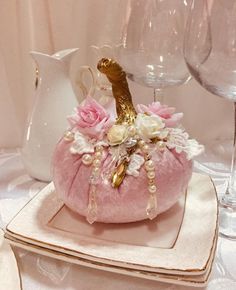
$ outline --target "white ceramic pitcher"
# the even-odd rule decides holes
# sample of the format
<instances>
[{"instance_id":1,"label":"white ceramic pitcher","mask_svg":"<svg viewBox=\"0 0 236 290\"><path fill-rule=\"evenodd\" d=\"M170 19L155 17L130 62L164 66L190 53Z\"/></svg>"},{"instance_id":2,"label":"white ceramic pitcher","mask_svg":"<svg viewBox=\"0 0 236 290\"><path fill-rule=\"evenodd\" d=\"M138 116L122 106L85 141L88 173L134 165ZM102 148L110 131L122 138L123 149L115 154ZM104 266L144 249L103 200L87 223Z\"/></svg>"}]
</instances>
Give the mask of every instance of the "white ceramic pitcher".
<instances>
[{"instance_id":1,"label":"white ceramic pitcher","mask_svg":"<svg viewBox=\"0 0 236 290\"><path fill-rule=\"evenodd\" d=\"M52 55L49 55L34 51L31 52L32 58L36 61L39 73L38 86L35 92L35 98L32 112L29 116L27 125L24 136L22 151L23 162L29 175L37 179L44 181L51 181L51 161L53 152L57 142L67 128L68 127L67 116L70 115L74 108L78 103L69 78L69 70L72 57L78 50L76 47L75 49L68 49L60 51Z\"/></svg>"}]
</instances>

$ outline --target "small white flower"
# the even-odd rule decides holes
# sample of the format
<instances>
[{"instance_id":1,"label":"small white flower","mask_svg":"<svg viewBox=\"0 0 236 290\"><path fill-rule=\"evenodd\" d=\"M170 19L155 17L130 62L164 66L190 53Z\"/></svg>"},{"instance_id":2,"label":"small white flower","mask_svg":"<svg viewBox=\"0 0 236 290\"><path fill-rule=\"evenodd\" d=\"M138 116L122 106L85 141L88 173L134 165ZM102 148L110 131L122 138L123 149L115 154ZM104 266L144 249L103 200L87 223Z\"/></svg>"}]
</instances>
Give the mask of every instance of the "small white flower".
<instances>
[{"instance_id":1,"label":"small white flower","mask_svg":"<svg viewBox=\"0 0 236 290\"><path fill-rule=\"evenodd\" d=\"M186 154L187 159L190 160L199 155L204 151L204 146L200 144L194 139L189 139L189 135L182 129L178 128L170 128L167 143L167 147L170 149L174 149L178 153L185 152Z\"/></svg>"},{"instance_id":2,"label":"small white flower","mask_svg":"<svg viewBox=\"0 0 236 290\"><path fill-rule=\"evenodd\" d=\"M195 139L189 139L187 143L187 145L185 151L187 155L187 159L190 160L199 155L203 153L205 149L203 145L199 144Z\"/></svg>"},{"instance_id":3,"label":"small white flower","mask_svg":"<svg viewBox=\"0 0 236 290\"><path fill-rule=\"evenodd\" d=\"M147 141L156 137L160 134L160 131L164 128L165 124L164 123L160 117L156 115L152 115L150 116L145 114L139 113L135 121L135 125L137 130L138 135L144 140Z\"/></svg>"},{"instance_id":4,"label":"small white flower","mask_svg":"<svg viewBox=\"0 0 236 290\"><path fill-rule=\"evenodd\" d=\"M84 135L78 131L74 134L74 140L70 148L70 152L73 154L77 154L92 153L94 152L94 147L92 143L90 142L89 141L88 137Z\"/></svg>"},{"instance_id":5,"label":"small white flower","mask_svg":"<svg viewBox=\"0 0 236 290\"><path fill-rule=\"evenodd\" d=\"M160 130L157 136L157 137L161 139L165 139L168 135L169 133L169 129L167 128L163 128L165 129Z\"/></svg>"},{"instance_id":6,"label":"small white flower","mask_svg":"<svg viewBox=\"0 0 236 290\"><path fill-rule=\"evenodd\" d=\"M134 153L135 154L132 154L130 158L130 162L127 169L126 173L129 175L131 175L135 177L138 177L139 175L139 170L144 163L145 160L144 160L143 156L142 156L138 154Z\"/></svg>"},{"instance_id":7,"label":"small white flower","mask_svg":"<svg viewBox=\"0 0 236 290\"><path fill-rule=\"evenodd\" d=\"M112 145L117 145L123 143L128 137L128 127L125 125L113 125L109 130L107 134L107 138L111 146Z\"/></svg>"},{"instance_id":8,"label":"small white flower","mask_svg":"<svg viewBox=\"0 0 236 290\"><path fill-rule=\"evenodd\" d=\"M171 149L174 149L174 147L177 153L178 153L182 152L184 147L186 146L188 138L189 137L187 133L180 128L170 128L167 142L167 147Z\"/></svg>"},{"instance_id":9,"label":"small white flower","mask_svg":"<svg viewBox=\"0 0 236 290\"><path fill-rule=\"evenodd\" d=\"M103 140L98 140L89 138L89 137L82 134L81 132L77 131L76 131L74 135L74 140L71 146L70 147L70 152L73 154L79 154L90 153L94 153L95 149L94 151L95 146L101 145L102 146L108 146L108 143Z\"/></svg>"}]
</instances>

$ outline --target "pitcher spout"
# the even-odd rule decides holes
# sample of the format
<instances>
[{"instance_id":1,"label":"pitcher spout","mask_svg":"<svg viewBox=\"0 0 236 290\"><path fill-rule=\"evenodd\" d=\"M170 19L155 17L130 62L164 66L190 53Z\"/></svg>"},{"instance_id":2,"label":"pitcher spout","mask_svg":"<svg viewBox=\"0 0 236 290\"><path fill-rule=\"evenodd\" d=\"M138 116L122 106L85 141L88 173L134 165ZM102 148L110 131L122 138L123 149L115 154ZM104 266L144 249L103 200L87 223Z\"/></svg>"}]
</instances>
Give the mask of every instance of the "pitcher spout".
<instances>
[{"instance_id":1,"label":"pitcher spout","mask_svg":"<svg viewBox=\"0 0 236 290\"><path fill-rule=\"evenodd\" d=\"M65 49L57 52L51 55L35 51L31 51L30 54L33 58L38 64L42 63L47 60L50 59L57 62L59 61L68 64L69 66L72 58L79 49L77 48L73 48L71 49Z\"/></svg>"},{"instance_id":2,"label":"pitcher spout","mask_svg":"<svg viewBox=\"0 0 236 290\"><path fill-rule=\"evenodd\" d=\"M72 49L67 49L61 50L53 54L52 57L53 58L63 63L65 67L68 71L69 70L71 63L71 61L72 59L79 49L80 48L70 48Z\"/></svg>"},{"instance_id":3,"label":"pitcher spout","mask_svg":"<svg viewBox=\"0 0 236 290\"><path fill-rule=\"evenodd\" d=\"M52 57L53 57L59 60L67 61L67 59L70 60L76 53L79 49L80 48L72 48L70 49L65 49L57 52L52 55Z\"/></svg>"}]
</instances>

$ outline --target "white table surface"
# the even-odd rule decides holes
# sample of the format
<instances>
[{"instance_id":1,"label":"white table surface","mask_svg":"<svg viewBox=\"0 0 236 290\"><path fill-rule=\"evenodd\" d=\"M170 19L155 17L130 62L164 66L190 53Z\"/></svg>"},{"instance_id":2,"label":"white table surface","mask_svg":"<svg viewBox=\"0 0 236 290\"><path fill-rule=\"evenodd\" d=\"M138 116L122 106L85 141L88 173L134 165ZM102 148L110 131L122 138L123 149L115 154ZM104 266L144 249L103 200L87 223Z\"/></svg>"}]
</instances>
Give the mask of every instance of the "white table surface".
<instances>
[{"instance_id":1,"label":"white table surface","mask_svg":"<svg viewBox=\"0 0 236 290\"><path fill-rule=\"evenodd\" d=\"M50 289L87 290L122 290L181 290L203 289L212 290L236 290L236 242L219 237L217 250L213 268L209 284L206 288L198 288L178 286L115 274L71 264L49 258L16 248L14 249L21 275L23 290L46 290ZM4 229L7 224L11 219L24 205L27 201L31 198L42 188L47 184L34 180L28 176L21 161L20 154L17 150L1 150L0 152L0 227ZM222 161L220 157L223 156L227 161L227 153L223 147L219 147L216 149L212 149L202 156L200 162L195 163L196 170L206 172L212 176L217 188L218 194L222 193L226 185L225 180L227 176L228 167L219 162L215 162L214 156L217 156L217 161Z\"/></svg>"}]
</instances>

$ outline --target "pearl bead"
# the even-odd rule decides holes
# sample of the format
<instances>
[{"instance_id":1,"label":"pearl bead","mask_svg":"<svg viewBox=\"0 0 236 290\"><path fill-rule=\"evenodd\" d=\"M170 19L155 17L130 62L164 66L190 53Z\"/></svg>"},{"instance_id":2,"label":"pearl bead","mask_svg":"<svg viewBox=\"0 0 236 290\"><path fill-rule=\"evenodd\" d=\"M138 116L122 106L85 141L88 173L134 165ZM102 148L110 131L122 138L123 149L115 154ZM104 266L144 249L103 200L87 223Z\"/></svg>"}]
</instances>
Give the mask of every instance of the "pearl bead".
<instances>
[{"instance_id":1,"label":"pearl bead","mask_svg":"<svg viewBox=\"0 0 236 290\"><path fill-rule=\"evenodd\" d=\"M100 166L101 162L102 161L98 159L94 159L93 164L94 167L96 167Z\"/></svg>"},{"instance_id":2,"label":"pearl bead","mask_svg":"<svg viewBox=\"0 0 236 290\"><path fill-rule=\"evenodd\" d=\"M142 149L143 152L146 153L149 151L149 146L146 144L145 144Z\"/></svg>"},{"instance_id":3,"label":"pearl bead","mask_svg":"<svg viewBox=\"0 0 236 290\"><path fill-rule=\"evenodd\" d=\"M151 160L149 160L145 162L145 167L147 171L153 171L155 167L154 166L154 162Z\"/></svg>"},{"instance_id":4,"label":"pearl bead","mask_svg":"<svg viewBox=\"0 0 236 290\"><path fill-rule=\"evenodd\" d=\"M145 156L145 160L147 161L151 159L151 155L150 155L146 153Z\"/></svg>"},{"instance_id":5,"label":"pearl bead","mask_svg":"<svg viewBox=\"0 0 236 290\"><path fill-rule=\"evenodd\" d=\"M155 185L150 185L149 184L148 189L150 193L155 193L157 189Z\"/></svg>"},{"instance_id":6,"label":"pearl bead","mask_svg":"<svg viewBox=\"0 0 236 290\"><path fill-rule=\"evenodd\" d=\"M161 141L160 140L157 144L157 148L161 151L163 151L166 147L166 146L165 142Z\"/></svg>"},{"instance_id":7,"label":"pearl bead","mask_svg":"<svg viewBox=\"0 0 236 290\"><path fill-rule=\"evenodd\" d=\"M149 179L154 179L155 177L155 171L149 171L148 170L147 175Z\"/></svg>"},{"instance_id":8,"label":"pearl bead","mask_svg":"<svg viewBox=\"0 0 236 290\"><path fill-rule=\"evenodd\" d=\"M95 153L95 158L100 159L102 156L102 152L98 151L96 152Z\"/></svg>"},{"instance_id":9,"label":"pearl bead","mask_svg":"<svg viewBox=\"0 0 236 290\"><path fill-rule=\"evenodd\" d=\"M90 186L90 190L89 191L91 195L93 195L96 193L96 185L92 184ZM91 197L94 198L93 196Z\"/></svg>"},{"instance_id":10,"label":"pearl bead","mask_svg":"<svg viewBox=\"0 0 236 290\"><path fill-rule=\"evenodd\" d=\"M135 135L136 133L136 128L134 126L130 126L128 129L128 133L130 137L131 135L131 137Z\"/></svg>"},{"instance_id":11,"label":"pearl bead","mask_svg":"<svg viewBox=\"0 0 236 290\"><path fill-rule=\"evenodd\" d=\"M96 152L102 152L103 148L101 145L97 145L99 146L96 146Z\"/></svg>"},{"instance_id":12,"label":"pearl bead","mask_svg":"<svg viewBox=\"0 0 236 290\"><path fill-rule=\"evenodd\" d=\"M149 179L148 182L149 185L154 185L155 183L154 179Z\"/></svg>"},{"instance_id":13,"label":"pearl bead","mask_svg":"<svg viewBox=\"0 0 236 290\"><path fill-rule=\"evenodd\" d=\"M95 167L93 168L93 172L96 176L97 173L99 173L99 167Z\"/></svg>"},{"instance_id":14,"label":"pearl bead","mask_svg":"<svg viewBox=\"0 0 236 290\"><path fill-rule=\"evenodd\" d=\"M98 174L96 174L93 172L89 179L89 183L92 185L96 185L98 182Z\"/></svg>"},{"instance_id":15,"label":"pearl bead","mask_svg":"<svg viewBox=\"0 0 236 290\"><path fill-rule=\"evenodd\" d=\"M88 165L90 165L92 163L93 159L93 157L89 154L85 154L82 156L82 160L83 164Z\"/></svg>"},{"instance_id":16,"label":"pearl bead","mask_svg":"<svg viewBox=\"0 0 236 290\"><path fill-rule=\"evenodd\" d=\"M145 141L144 140L140 140L138 144L139 144L140 147L143 147L145 145Z\"/></svg>"},{"instance_id":17,"label":"pearl bead","mask_svg":"<svg viewBox=\"0 0 236 290\"><path fill-rule=\"evenodd\" d=\"M70 131L66 131L64 134L64 140L69 141L73 141L74 139L74 133Z\"/></svg>"}]
</instances>

